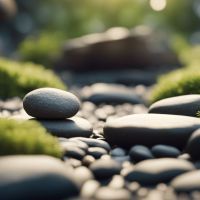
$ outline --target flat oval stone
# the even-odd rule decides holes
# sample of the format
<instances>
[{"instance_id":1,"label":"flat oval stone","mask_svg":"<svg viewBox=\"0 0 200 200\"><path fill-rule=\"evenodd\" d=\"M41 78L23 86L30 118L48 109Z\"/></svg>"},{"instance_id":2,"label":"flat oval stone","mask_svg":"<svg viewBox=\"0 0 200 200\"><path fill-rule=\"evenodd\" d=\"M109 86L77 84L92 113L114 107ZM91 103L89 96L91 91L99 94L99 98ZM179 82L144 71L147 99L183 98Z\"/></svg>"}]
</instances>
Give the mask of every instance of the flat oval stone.
<instances>
[{"instance_id":1,"label":"flat oval stone","mask_svg":"<svg viewBox=\"0 0 200 200\"><path fill-rule=\"evenodd\" d=\"M186 152L190 154L191 158L195 160L200 160L199 148L200 146L200 129L199 129L195 131L191 136L189 140L186 148Z\"/></svg>"},{"instance_id":2,"label":"flat oval stone","mask_svg":"<svg viewBox=\"0 0 200 200\"><path fill-rule=\"evenodd\" d=\"M145 146L140 145L136 145L134 146L130 149L129 153L131 160L135 162L139 162L143 160L152 159L154 158L150 150Z\"/></svg>"},{"instance_id":3,"label":"flat oval stone","mask_svg":"<svg viewBox=\"0 0 200 200\"><path fill-rule=\"evenodd\" d=\"M106 179L110 178L114 175L119 173L121 169L121 168L120 164L115 161L111 159L100 159L98 160L97 160L90 165L90 168L94 175L96 179Z\"/></svg>"},{"instance_id":4,"label":"flat oval stone","mask_svg":"<svg viewBox=\"0 0 200 200\"><path fill-rule=\"evenodd\" d=\"M198 118L185 116L176 115L156 114L135 114L115 119L106 122L104 129L104 136L109 143L115 145L123 146L127 148L137 144L148 146L152 146L158 144L162 144L171 145L177 147L181 149L184 148L192 132L200 127L200 121Z\"/></svg>"},{"instance_id":5,"label":"flat oval stone","mask_svg":"<svg viewBox=\"0 0 200 200\"><path fill-rule=\"evenodd\" d=\"M70 138L75 137L90 137L90 136L92 133L92 125L86 119L78 117L72 117L74 118L59 120L36 120L39 122L47 129L47 131L54 135L58 137Z\"/></svg>"},{"instance_id":6,"label":"flat oval stone","mask_svg":"<svg viewBox=\"0 0 200 200\"><path fill-rule=\"evenodd\" d=\"M29 200L60 199L68 198L74 196L78 196L79 190L78 179L73 175L73 171L65 166L60 160L47 156L6 156L0 158L0 191L1 199Z\"/></svg>"},{"instance_id":7,"label":"flat oval stone","mask_svg":"<svg viewBox=\"0 0 200 200\"><path fill-rule=\"evenodd\" d=\"M143 185L152 185L164 182L168 182L175 177L181 174L189 171L194 170L194 167L190 162L183 160L171 158L159 158L161 159L156 159L146 160L139 163L135 165L135 167L125 175L125 179L131 182L135 182L134 181L138 182Z\"/></svg>"},{"instance_id":8,"label":"flat oval stone","mask_svg":"<svg viewBox=\"0 0 200 200\"><path fill-rule=\"evenodd\" d=\"M92 156L96 159L98 159L103 155L107 154L107 152L104 148L98 147L91 147L89 148L88 149L87 154Z\"/></svg>"},{"instance_id":9,"label":"flat oval stone","mask_svg":"<svg viewBox=\"0 0 200 200\"><path fill-rule=\"evenodd\" d=\"M179 156L181 153L178 149L172 146L166 145L156 145L152 147L151 151L152 153L156 158L169 157L175 158Z\"/></svg>"},{"instance_id":10,"label":"flat oval stone","mask_svg":"<svg viewBox=\"0 0 200 200\"><path fill-rule=\"evenodd\" d=\"M200 190L200 170L195 170L197 171L193 171L182 174L179 176L178 176L172 180L171 185L175 190L175 191L180 192L190 192Z\"/></svg>"},{"instance_id":11,"label":"flat oval stone","mask_svg":"<svg viewBox=\"0 0 200 200\"><path fill-rule=\"evenodd\" d=\"M172 114L179 115L193 116L196 116L197 112L198 110L199 112L200 104L200 95L181 95L183 96L179 96L167 98L156 102L150 106L149 111L149 113Z\"/></svg>"},{"instance_id":12,"label":"flat oval stone","mask_svg":"<svg viewBox=\"0 0 200 200\"><path fill-rule=\"evenodd\" d=\"M37 89L30 92L25 96L23 100L23 104L24 108L27 113L28 114L33 117L43 119L60 119L69 118L75 115L79 110L80 106L80 102L78 98L74 95L73 94L59 89L51 88L39 88L41 89Z\"/></svg>"},{"instance_id":13,"label":"flat oval stone","mask_svg":"<svg viewBox=\"0 0 200 200\"><path fill-rule=\"evenodd\" d=\"M101 83L97 83L88 88L84 88L83 93L83 100L91 102L95 104L104 104L102 103L111 104L119 104L128 103L135 104L139 104L143 103L142 99L139 98L139 96L135 95L132 90L122 86L123 85L107 84Z\"/></svg>"}]
</instances>

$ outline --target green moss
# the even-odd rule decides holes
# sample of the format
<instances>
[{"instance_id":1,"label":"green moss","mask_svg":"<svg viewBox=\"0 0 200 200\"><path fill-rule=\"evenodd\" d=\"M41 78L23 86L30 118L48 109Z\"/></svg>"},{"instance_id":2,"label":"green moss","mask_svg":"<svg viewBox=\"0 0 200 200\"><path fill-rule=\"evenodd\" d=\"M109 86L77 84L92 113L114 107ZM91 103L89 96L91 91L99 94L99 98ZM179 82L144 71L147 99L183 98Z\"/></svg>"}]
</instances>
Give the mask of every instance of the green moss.
<instances>
[{"instance_id":1,"label":"green moss","mask_svg":"<svg viewBox=\"0 0 200 200\"><path fill-rule=\"evenodd\" d=\"M53 156L57 157L61 157L62 155L61 147L60 147L58 142L56 138L47 133L45 129L38 123L34 121L25 121L9 119L1 118L0 121L0 155L31 154L44 154Z\"/></svg>"},{"instance_id":2,"label":"green moss","mask_svg":"<svg viewBox=\"0 0 200 200\"><path fill-rule=\"evenodd\" d=\"M59 55L60 53L60 49L62 38L61 34L43 33L42 34L36 37L37 36L32 36L28 37L21 43L19 48L19 52L22 58L22 60L27 61L32 61L32 62L44 65L46 67L51 67L54 65L53 64Z\"/></svg>"},{"instance_id":3,"label":"green moss","mask_svg":"<svg viewBox=\"0 0 200 200\"><path fill-rule=\"evenodd\" d=\"M40 65L38 65L31 63L26 63L11 61L6 59L0 58L0 98L6 98L15 96L19 96L22 97L27 93L35 89L43 87L52 87L62 89L66 89L62 81L50 70L44 69L44 67Z\"/></svg>"},{"instance_id":4,"label":"green moss","mask_svg":"<svg viewBox=\"0 0 200 200\"><path fill-rule=\"evenodd\" d=\"M190 67L185 68L173 71L166 75L161 76L158 81L157 85L154 88L152 92L150 101L153 102L166 98L176 96L190 94L200 94L200 70L198 66L191 65Z\"/></svg>"}]
</instances>

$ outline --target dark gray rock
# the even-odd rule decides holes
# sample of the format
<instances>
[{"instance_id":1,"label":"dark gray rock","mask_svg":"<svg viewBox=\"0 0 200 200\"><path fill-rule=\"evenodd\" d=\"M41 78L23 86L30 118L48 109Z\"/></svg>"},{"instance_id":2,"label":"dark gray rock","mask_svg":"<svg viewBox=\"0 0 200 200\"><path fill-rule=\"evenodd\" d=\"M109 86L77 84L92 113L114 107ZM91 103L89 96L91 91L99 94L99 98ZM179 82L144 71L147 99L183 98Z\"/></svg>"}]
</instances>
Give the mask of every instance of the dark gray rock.
<instances>
[{"instance_id":1,"label":"dark gray rock","mask_svg":"<svg viewBox=\"0 0 200 200\"><path fill-rule=\"evenodd\" d=\"M194 117L183 116L177 115L155 114L133 114L135 115L130 115L116 119L111 120L106 122L104 129L104 136L109 143L112 144L126 147L130 147L134 145L139 144L147 146L152 146L158 144L162 144L171 145L181 149L185 147L186 143L192 132L200 127L200 120Z\"/></svg>"},{"instance_id":2,"label":"dark gray rock","mask_svg":"<svg viewBox=\"0 0 200 200\"><path fill-rule=\"evenodd\" d=\"M135 94L134 94L133 90L127 88L121 85L107 84L102 83L98 83L93 85L88 89L87 87L84 91L83 89L83 100L91 102L95 104L104 104L102 103L111 104L119 104L128 103L135 104L139 104L143 103L142 99L141 99Z\"/></svg>"},{"instance_id":3,"label":"dark gray rock","mask_svg":"<svg viewBox=\"0 0 200 200\"><path fill-rule=\"evenodd\" d=\"M171 185L175 190L175 191L180 192L186 192L199 191L200 189L200 170L195 170L197 171L194 171L182 174L183 175L178 176L172 180Z\"/></svg>"},{"instance_id":4,"label":"dark gray rock","mask_svg":"<svg viewBox=\"0 0 200 200\"><path fill-rule=\"evenodd\" d=\"M126 151L124 149L117 147L119 148L113 148L115 149L111 150L110 155L113 157L118 157L125 156L126 155Z\"/></svg>"},{"instance_id":5,"label":"dark gray rock","mask_svg":"<svg viewBox=\"0 0 200 200\"><path fill-rule=\"evenodd\" d=\"M199 129L195 131L191 136L189 140L186 148L186 152L190 154L191 158L195 160L200 160L199 148L200 146L200 129Z\"/></svg>"},{"instance_id":6,"label":"dark gray rock","mask_svg":"<svg viewBox=\"0 0 200 200\"><path fill-rule=\"evenodd\" d=\"M174 178L175 177L181 174L189 171L194 170L194 167L190 162L183 160L171 158L162 158L158 159L146 160L134 165L136 166L125 175L125 179L131 182L135 182L134 181L138 182L143 185L152 185L164 182L168 182Z\"/></svg>"},{"instance_id":7,"label":"dark gray rock","mask_svg":"<svg viewBox=\"0 0 200 200\"><path fill-rule=\"evenodd\" d=\"M0 157L0 198L6 200L42 200L46 199L51 200L58 200L69 197L78 195L79 191L78 180L74 175L73 177L73 171L65 166L60 160L47 156L6 156L6 157Z\"/></svg>"},{"instance_id":8,"label":"dark gray rock","mask_svg":"<svg viewBox=\"0 0 200 200\"><path fill-rule=\"evenodd\" d=\"M172 114L179 115L193 116L196 116L198 109L199 111L200 103L200 95L181 95L183 96L172 97L168 98L158 101L151 105L149 109L149 113Z\"/></svg>"},{"instance_id":9,"label":"dark gray rock","mask_svg":"<svg viewBox=\"0 0 200 200\"><path fill-rule=\"evenodd\" d=\"M73 137L90 137L92 133L92 125L85 119L78 117L72 117L74 118L59 120L36 120L39 122L45 127L48 131L49 132L58 137L70 138ZM34 120L33 118L32 120Z\"/></svg>"},{"instance_id":10,"label":"dark gray rock","mask_svg":"<svg viewBox=\"0 0 200 200\"><path fill-rule=\"evenodd\" d=\"M137 162L139 162L143 160L152 159L154 158L150 150L146 146L140 145L136 145L132 147L129 152L129 155L132 161Z\"/></svg>"},{"instance_id":11,"label":"dark gray rock","mask_svg":"<svg viewBox=\"0 0 200 200\"><path fill-rule=\"evenodd\" d=\"M113 175L121 173L120 172L121 168L120 164L115 161L111 159L101 159L97 160L93 163L90 166L90 168L94 175L96 179L107 179L112 177Z\"/></svg>"},{"instance_id":12,"label":"dark gray rock","mask_svg":"<svg viewBox=\"0 0 200 200\"><path fill-rule=\"evenodd\" d=\"M73 117L79 110L80 106L80 102L78 98L74 95L73 94L59 89L51 88L39 88L41 89L37 89L30 92L24 97L23 101L23 105L26 112L31 116L36 118L45 119L63 119Z\"/></svg>"},{"instance_id":13,"label":"dark gray rock","mask_svg":"<svg viewBox=\"0 0 200 200\"><path fill-rule=\"evenodd\" d=\"M129 200L133 199L131 197L131 193L127 190L122 188L120 189L116 189L109 187L101 187L96 191L95 195L95 199L98 200Z\"/></svg>"},{"instance_id":14,"label":"dark gray rock","mask_svg":"<svg viewBox=\"0 0 200 200\"><path fill-rule=\"evenodd\" d=\"M88 148L87 154L90 155L91 155L96 159L98 159L103 155L107 154L107 152L104 148L98 147L92 147Z\"/></svg>"},{"instance_id":15,"label":"dark gray rock","mask_svg":"<svg viewBox=\"0 0 200 200\"><path fill-rule=\"evenodd\" d=\"M105 149L109 152L111 148L109 144L105 141L91 138L77 137L69 139L71 141L79 140L86 143L89 147L100 147Z\"/></svg>"},{"instance_id":16,"label":"dark gray rock","mask_svg":"<svg viewBox=\"0 0 200 200\"><path fill-rule=\"evenodd\" d=\"M181 153L178 149L172 146L166 145L156 145L152 147L151 151L152 153L156 158L169 157L175 158L179 156Z\"/></svg>"}]
</instances>

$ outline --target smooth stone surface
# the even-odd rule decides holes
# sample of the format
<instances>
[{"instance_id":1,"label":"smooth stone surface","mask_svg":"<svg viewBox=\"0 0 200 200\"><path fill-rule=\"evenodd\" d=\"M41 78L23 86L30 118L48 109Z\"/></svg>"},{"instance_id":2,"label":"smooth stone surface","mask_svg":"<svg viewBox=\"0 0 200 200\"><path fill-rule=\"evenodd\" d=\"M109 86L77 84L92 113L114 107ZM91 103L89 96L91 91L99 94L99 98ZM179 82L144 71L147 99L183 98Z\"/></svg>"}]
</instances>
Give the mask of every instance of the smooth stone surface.
<instances>
[{"instance_id":1,"label":"smooth stone surface","mask_svg":"<svg viewBox=\"0 0 200 200\"><path fill-rule=\"evenodd\" d=\"M93 85L88 89L87 87L83 92L84 97L83 99L84 101L88 101L93 103L96 104L100 104L104 103L109 104L121 104L126 103L137 104L141 104L143 101L131 90L126 88L121 85L109 84L99 83L97 83Z\"/></svg>"},{"instance_id":2,"label":"smooth stone surface","mask_svg":"<svg viewBox=\"0 0 200 200\"><path fill-rule=\"evenodd\" d=\"M172 146L166 145L156 145L152 147L151 151L152 153L156 158L169 157L175 158L179 156L181 153L178 149Z\"/></svg>"},{"instance_id":3,"label":"smooth stone surface","mask_svg":"<svg viewBox=\"0 0 200 200\"><path fill-rule=\"evenodd\" d=\"M82 164L87 167L89 167L95 160L95 158L94 157L90 155L86 155L82 160Z\"/></svg>"},{"instance_id":4,"label":"smooth stone surface","mask_svg":"<svg viewBox=\"0 0 200 200\"><path fill-rule=\"evenodd\" d=\"M90 136L92 133L92 126L86 119L78 117L72 117L74 118L59 120L36 120L39 122L47 129L47 131L58 137L70 138L73 137L90 137ZM35 120L34 118L33 120Z\"/></svg>"},{"instance_id":5,"label":"smooth stone surface","mask_svg":"<svg viewBox=\"0 0 200 200\"><path fill-rule=\"evenodd\" d=\"M180 192L191 192L197 190L199 191L200 189L200 170L195 170L197 171L194 171L182 174L183 175L178 176L172 180L171 185L175 190L175 191Z\"/></svg>"},{"instance_id":6,"label":"smooth stone surface","mask_svg":"<svg viewBox=\"0 0 200 200\"><path fill-rule=\"evenodd\" d=\"M39 88L41 89L37 89L30 92L24 97L23 101L23 105L26 112L31 116L36 118L49 119L61 119L73 117L79 110L80 108L80 102L78 98L74 95L73 94L59 89L51 88Z\"/></svg>"},{"instance_id":7,"label":"smooth stone surface","mask_svg":"<svg viewBox=\"0 0 200 200\"><path fill-rule=\"evenodd\" d=\"M138 182L143 185L152 185L164 182L168 182L175 177L181 174L189 171L194 170L194 166L190 162L183 160L171 158L162 158L158 159L146 160L134 165L136 166L125 175L125 179L131 182L135 182L134 181Z\"/></svg>"},{"instance_id":8,"label":"smooth stone surface","mask_svg":"<svg viewBox=\"0 0 200 200\"><path fill-rule=\"evenodd\" d=\"M200 95L196 95L195 94L191 95L185 95L167 98L156 102L150 106L149 111L149 113L171 114L180 115L192 116L195 117L200 107Z\"/></svg>"},{"instance_id":9,"label":"smooth stone surface","mask_svg":"<svg viewBox=\"0 0 200 200\"><path fill-rule=\"evenodd\" d=\"M120 164L115 161L111 159L101 159L97 160L93 163L90 166L90 168L94 175L96 179L107 179L112 177L113 175L121 173L120 172L121 168Z\"/></svg>"},{"instance_id":10,"label":"smooth stone surface","mask_svg":"<svg viewBox=\"0 0 200 200\"><path fill-rule=\"evenodd\" d=\"M0 158L0 198L3 200L42 200L46 199L51 200L58 200L69 197L78 195L79 191L79 187L77 183L78 179L73 175L73 171L65 166L60 160L47 156L6 156Z\"/></svg>"},{"instance_id":11,"label":"smooth stone surface","mask_svg":"<svg viewBox=\"0 0 200 200\"><path fill-rule=\"evenodd\" d=\"M198 118L185 116L176 115L154 114L135 114L115 119L106 122L104 129L104 136L108 142L112 144L126 147L130 147L134 145L139 144L147 146L152 146L158 144L162 144L171 145L177 147L181 149L185 147L186 143L192 132L200 127L200 121Z\"/></svg>"},{"instance_id":12,"label":"smooth stone surface","mask_svg":"<svg viewBox=\"0 0 200 200\"><path fill-rule=\"evenodd\" d=\"M73 138L71 138L70 141L80 140L80 141L84 142L90 147L100 147L105 149L109 152L111 148L109 144L105 141L91 138L77 137Z\"/></svg>"},{"instance_id":13,"label":"smooth stone surface","mask_svg":"<svg viewBox=\"0 0 200 200\"><path fill-rule=\"evenodd\" d=\"M124 189L116 189L109 187L101 187L96 191L95 195L95 199L98 200L131 200L131 194L128 190Z\"/></svg>"},{"instance_id":14,"label":"smooth stone surface","mask_svg":"<svg viewBox=\"0 0 200 200\"><path fill-rule=\"evenodd\" d=\"M121 157L126 155L126 153L124 149L117 147L119 148L115 148L111 150L110 155L113 157Z\"/></svg>"},{"instance_id":15,"label":"smooth stone surface","mask_svg":"<svg viewBox=\"0 0 200 200\"><path fill-rule=\"evenodd\" d=\"M136 145L134 146L130 149L129 153L131 160L135 162L139 162L143 160L152 159L154 158L150 150L145 146L140 145Z\"/></svg>"},{"instance_id":16,"label":"smooth stone surface","mask_svg":"<svg viewBox=\"0 0 200 200\"><path fill-rule=\"evenodd\" d=\"M186 152L190 154L191 158L195 160L200 160L199 148L200 146L200 129L199 129L195 131L191 136L189 140L186 148Z\"/></svg>"},{"instance_id":17,"label":"smooth stone surface","mask_svg":"<svg viewBox=\"0 0 200 200\"><path fill-rule=\"evenodd\" d=\"M98 147L92 147L88 148L87 154L90 155L91 155L96 159L98 159L103 155L107 154L107 152L104 148Z\"/></svg>"}]
</instances>

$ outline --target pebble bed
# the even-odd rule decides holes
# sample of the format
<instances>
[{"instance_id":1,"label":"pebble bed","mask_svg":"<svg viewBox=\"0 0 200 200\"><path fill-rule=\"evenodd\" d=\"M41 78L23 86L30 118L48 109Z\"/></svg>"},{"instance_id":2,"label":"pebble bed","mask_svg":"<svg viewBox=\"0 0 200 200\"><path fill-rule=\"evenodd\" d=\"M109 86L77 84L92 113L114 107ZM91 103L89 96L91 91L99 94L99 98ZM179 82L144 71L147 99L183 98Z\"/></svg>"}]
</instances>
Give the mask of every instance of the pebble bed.
<instances>
[{"instance_id":1,"label":"pebble bed","mask_svg":"<svg viewBox=\"0 0 200 200\"><path fill-rule=\"evenodd\" d=\"M69 183L65 190L70 190L74 192L65 193L66 196L51 198L52 199L86 199L109 200L115 199L124 200L128 199L149 200L195 200L200 199L200 166L199 162L200 158L199 152L200 140L200 121L195 115L194 104L198 109L200 104L200 96L187 96L180 99L167 99L162 103L157 103L149 108L147 104L147 99L150 88L143 85L138 85L133 87L129 87L115 84L96 84L89 86L72 88L71 92L80 98L80 106L77 99L70 96L75 102L69 111L66 104L66 112L70 112L69 116L64 116L61 112L61 118L57 115L56 119L51 119L50 123L45 117L36 119L44 125L53 135L57 136L64 151L62 166L65 165L67 171L70 171L74 178L69 178L74 184ZM6 101L0 101L0 116L27 120L31 118L24 110L22 100L18 98L14 98ZM55 162L46 158L46 165L50 164ZM41 116L42 111L38 108L39 115L34 115L34 117ZM57 112L55 108L51 113L51 117ZM56 179L57 183L62 185L62 180ZM51 184L49 190L54 190L54 186ZM191 105L191 112L187 115L189 108ZM43 199L48 198L44 193ZM37 108L37 103L33 105ZM185 105L189 105L186 110ZM62 164L54 163L58 166ZM48 105L45 109L49 110ZM60 100L62 102L62 94ZM60 109L57 103L58 110Z\"/></svg>"}]
</instances>

